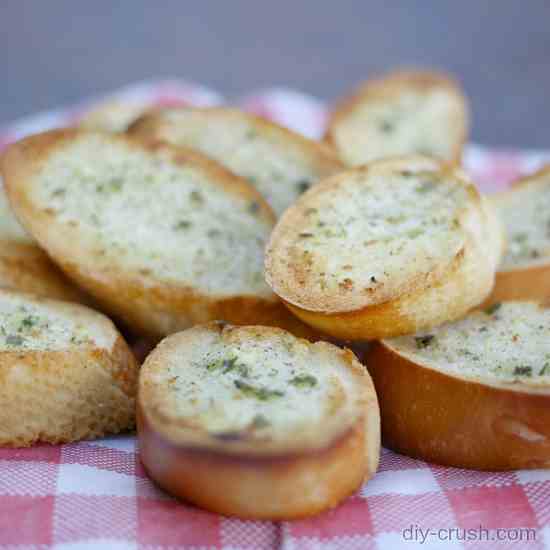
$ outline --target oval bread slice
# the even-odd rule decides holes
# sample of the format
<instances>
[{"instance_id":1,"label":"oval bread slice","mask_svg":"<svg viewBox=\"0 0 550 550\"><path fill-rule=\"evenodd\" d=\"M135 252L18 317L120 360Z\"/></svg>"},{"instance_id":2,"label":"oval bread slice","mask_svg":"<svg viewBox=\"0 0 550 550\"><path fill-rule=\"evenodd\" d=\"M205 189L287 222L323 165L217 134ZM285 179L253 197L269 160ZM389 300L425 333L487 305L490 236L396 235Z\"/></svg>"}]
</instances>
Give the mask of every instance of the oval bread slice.
<instances>
[{"instance_id":1,"label":"oval bread slice","mask_svg":"<svg viewBox=\"0 0 550 550\"><path fill-rule=\"evenodd\" d=\"M238 175L245 178L259 190L278 216L306 190L320 180L341 170L342 166L333 153L322 145L278 125L261 118L235 109L225 108L179 108L162 110L146 115L133 124L129 130L131 134L163 140L174 144L187 146L200 151L219 162Z\"/></svg>"},{"instance_id":2,"label":"oval bread slice","mask_svg":"<svg viewBox=\"0 0 550 550\"><path fill-rule=\"evenodd\" d=\"M519 180L510 189L490 197L506 231L507 251L497 271L495 286L489 302L524 299L545 300L550 298L550 165L530 176Z\"/></svg>"},{"instance_id":3,"label":"oval bread slice","mask_svg":"<svg viewBox=\"0 0 550 550\"><path fill-rule=\"evenodd\" d=\"M9 288L62 300L79 302L86 301L82 293L74 287L71 283L51 261L46 254L23 229L13 214L10 207L1 180L0 183L0 288Z\"/></svg>"},{"instance_id":4,"label":"oval bread slice","mask_svg":"<svg viewBox=\"0 0 550 550\"><path fill-rule=\"evenodd\" d=\"M485 310L473 312L460 321L425 332L375 343L367 354L366 363L375 383L381 409L384 444L399 452L445 465L485 470L500 470L550 467L550 309L533 302L505 302Z\"/></svg>"},{"instance_id":5,"label":"oval bread slice","mask_svg":"<svg viewBox=\"0 0 550 550\"><path fill-rule=\"evenodd\" d=\"M214 512L246 518L267 519L288 519L311 515L333 506L360 487L376 470L380 454L379 414L376 396L369 375L351 352L324 342L311 344L282 330L264 327L237 327L213 323L188 330L166 338L147 359L141 369L138 396L138 430L141 460L150 476L168 492Z\"/></svg>"},{"instance_id":6,"label":"oval bread slice","mask_svg":"<svg viewBox=\"0 0 550 550\"><path fill-rule=\"evenodd\" d=\"M502 250L502 233L489 204L481 198L475 187L454 170L426 157L405 157L398 159L380 161L342 173L326 180L309 191L282 216L271 236L266 255L266 275L268 283L298 317L320 330L341 339L364 340L402 335L458 318L485 299L492 288L495 270Z\"/></svg>"},{"instance_id":7,"label":"oval bread slice","mask_svg":"<svg viewBox=\"0 0 550 550\"><path fill-rule=\"evenodd\" d=\"M351 97L344 99L334 111L330 120L325 140L332 146L346 165L359 165L381 158L411 154L421 154L452 162L460 162L463 146L467 138L469 122L469 110L466 99L459 85L448 74L423 71L399 71L366 81Z\"/></svg>"},{"instance_id":8,"label":"oval bread slice","mask_svg":"<svg viewBox=\"0 0 550 550\"><path fill-rule=\"evenodd\" d=\"M40 298L33 295L0 289L0 446L23 447L37 442L60 443L95 438L133 428L135 421L135 397L138 372L136 362L127 345L110 320L104 316L80 305Z\"/></svg>"},{"instance_id":9,"label":"oval bread slice","mask_svg":"<svg viewBox=\"0 0 550 550\"><path fill-rule=\"evenodd\" d=\"M154 336L168 334L200 322L221 318L239 324L251 323L268 324L289 323L298 326L265 283L263 273L263 250L274 223L273 213L255 189L214 162L192 151L163 144L147 144L126 136L69 129L35 135L11 146L1 160L1 168L12 204L23 224L64 271L97 298L104 308L136 330Z\"/></svg>"}]
</instances>

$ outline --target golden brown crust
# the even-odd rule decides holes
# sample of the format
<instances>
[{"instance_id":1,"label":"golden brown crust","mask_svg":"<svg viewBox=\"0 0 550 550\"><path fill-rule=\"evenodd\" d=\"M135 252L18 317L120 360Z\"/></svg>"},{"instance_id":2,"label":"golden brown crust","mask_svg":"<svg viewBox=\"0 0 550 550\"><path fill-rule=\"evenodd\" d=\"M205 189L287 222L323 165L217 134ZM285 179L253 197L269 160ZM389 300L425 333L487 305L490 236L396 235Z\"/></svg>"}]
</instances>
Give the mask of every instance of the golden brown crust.
<instances>
[{"instance_id":1,"label":"golden brown crust","mask_svg":"<svg viewBox=\"0 0 550 550\"><path fill-rule=\"evenodd\" d=\"M316 339L315 333L288 314L275 295L256 296L248 295L225 297L204 294L191 287L158 281L145 273L118 271L114 268L89 267L84 251L70 244L79 242L78 229L64 225L62 238L55 230L51 213L35 210L25 185L39 168L43 158L52 150L87 132L75 129L64 129L31 136L10 147L0 159L0 169L3 174L10 199L28 229L67 275L96 298L105 310L120 319L135 331L155 337L161 336L208 320L221 319L237 324L259 323L282 326L300 335ZM193 164L206 172L225 192L253 200L258 206L258 216L273 225L275 217L271 209L255 189L217 163L194 151L180 147L174 147L152 140L141 140L124 136L110 136L105 138L122 141L130 146L157 153L178 164Z\"/></svg>"},{"instance_id":2,"label":"golden brown crust","mask_svg":"<svg viewBox=\"0 0 550 550\"><path fill-rule=\"evenodd\" d=\"M355 492L374 472L368 470L368 459L365 453L365 431L359 423L332 446L324 450L307 454L272 457L232 456L179 446L165 439L151 428L143 413L142 406L138 404L138 427L140 458L147 472L155 482L168 492L212 512L249 519L284 520L310 516L335 506L345 498Z\"/></svg>"},{"instance_id":3,"label":"golden brown crust","mask_svg":"<svg viewBox=\"0 0 550 550\"><path fill-rule=\"evenodd\" d=\"M377 342L370 348L366 358L366 364L375 384L381 410L383 443L397 452L445 465L483 470L502 470L550 467L550 394L529 392L519 386L517 391L451 376L417 364L397 353L382 342Z\"/></svg>"},{"instance_id":4,"label":"golden brown crust","mask_svg":"<svg viewBox=\"0 0 550 550\"><path fill-rule=\"evenodd\" d=\"M455 120L457 138L453 153L448 161L452 164L460 164L464 146L468 138L469 126L468 100L457 80L451 75L441 72L416 69L395 70L390 73L372 78L361 84L352 94L339 100L331 114L325 135L323 140L338 153L339 148L334 135L335 129L341 121L347 117L362 103L374 99L383 99L399 93L404 87L420 90L428 90L432 88L443 88L456 97L458 103L462 104L463 116Z\"/></svg>"},{"instance_id":5,"label":"golden brown crust","mask_svg":"<svg viewBox=\"0 0 550 550\"><path fill-rule=\"evenodd\" d=\"M159 386L159 369L172 353L184 353L182 345L191 345L191 337L200 338L202 334L218 334L220 338L229 339L282 337L285 331L263 327L233 327L220 324L211 324L169 337L148 359L142 370L138 394L137 418L140 458L148 474L164 489L174 495L213 512L244 518L280 520L310 516L332 507L359 488L377 470L379 455L379 419L377 399L369 376L349 350L340 350L325 342L312 345L330 355L337 354L354 380L355 396L344 396L345 400L354 398L357 408L350 417L341 418L336 430L330 427L309 441L297 440L289 433L286 439L275 444L271 439L251 441L233 439L229 442L214 437L199 425L190 429L186 420L172 411L164 415L159 409L159 398L164 403L163 388Z\"/></svg>"}]
</instances>

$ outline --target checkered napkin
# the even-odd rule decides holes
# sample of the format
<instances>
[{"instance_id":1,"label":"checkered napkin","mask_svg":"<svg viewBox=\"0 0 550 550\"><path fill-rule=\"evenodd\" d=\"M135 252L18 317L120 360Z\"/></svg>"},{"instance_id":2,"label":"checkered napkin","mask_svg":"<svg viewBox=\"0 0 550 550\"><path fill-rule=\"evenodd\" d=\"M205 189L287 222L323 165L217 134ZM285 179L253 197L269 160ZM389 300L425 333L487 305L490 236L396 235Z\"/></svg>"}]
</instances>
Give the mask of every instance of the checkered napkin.
<instances>
[{"instance_id":1,"label":"checkered napkin","mask_svg":"<svg viewBox=\"0 0 550 550\"><path fill-rule=\"evenodd\" d=\"M379 471L361 490L335 509L311 519L279 523L244 521L217 516L176 501L158 489L148 480L140 463L134 436L121 436L90 442L58 446L40 446L19 450L0 449L0 550L63 549L163 550L182 549L240 549L335 550L464 548L479 549L550 549L550 471L523 471L503 473L481 473L432 465L384 450ZM326 120L326 107L316 99L285 88L276 88L248 95L237 102L240 106L313 137L321 136ZM484 191L495 191L519 175L534 170L550 156L542 152L491 151L478 146L469 146L465 159L468 171ZM180 104L211 105L224 102L220 95L201 86L179 81L152 81L127 87L111 96L149 105L169 105ZM27 134L73 122L92 105L93 100L71 108L45 112L0 129L0 147Z\"/></svg>"}]
</instances>

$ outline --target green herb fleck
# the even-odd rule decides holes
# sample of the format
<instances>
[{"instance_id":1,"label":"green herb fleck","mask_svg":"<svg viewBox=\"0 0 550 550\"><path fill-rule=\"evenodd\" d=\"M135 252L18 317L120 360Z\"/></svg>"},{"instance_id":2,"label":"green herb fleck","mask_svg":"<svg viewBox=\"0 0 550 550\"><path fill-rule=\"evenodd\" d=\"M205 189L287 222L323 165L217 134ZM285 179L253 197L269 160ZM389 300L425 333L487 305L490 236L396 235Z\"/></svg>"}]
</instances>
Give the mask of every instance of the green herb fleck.
<instances>
[{"instance_id":1,"label":"green herb fleck","mask_svg":"<svg viewBox=\"0 0 550 550\"><path fill-rule=\"evenodd\" d=\"M259 203L255 201L252 201L249 203L248 210L251 214L256 215L259 211L260 207Z\"/></svg>"},{"instance_id":2,"label":"green herb fleck","mask_svg":"<svg viewBox=\"0 0 550 550\"><path fill-rule=\"evenodd\" d=\"M202 204L204 201L202 194L198 191L194 190L190 193L190 197L191 201L197 204Z\"/></svg>"},{"instance_id":3,"label":"green herb fleck","mask_svg":"<svg viewBox=\"0 0 550 550\"><path fill-rule=\"evenodd\" d=\"M257 387L249 384L241 380L235 380L234 383L235 387L241 391L246 397L253 397L262 401L267 401L274 398L284 396L284 392L277 390L272 390L268 388L264 387Z\"/></svg>"},{"instance_id":4,"label":"green herb fleck","mask_svg":"<svg viewBox=\"0 0 550 550\"><path fill-rule=\"evenodd\" d=\"M298 375L291 379L289 383L294 386L298 388L311 388L316 386L318 382L314 376L310 375Z\"/></svg>"},{"instance_id":5,"label":"green herb fleck","mask_svg":"<svg viewBox=\"0 0 550 550\"><path fill-rule=\"evenodd\" d=\"M260 414L256 414L258 415L255 415L252 421L251 426L255 429L262 429L267 427L271 425L271 424L264 415Z\"/></svg>"},{"instance_id":6,"label":"green herb fleck","mask_svg":"<svg viewBox=\"0 0 550 550\"><path fill-rule=\"evenodd\" d=\"M380 131L384 133L391 133L394 129L395 127L393 123L387 120L382 120L379 126Z\"/></svg>"},{"instance_id":7,"label":"green herb fleck","mask_svg":"<svg viewBox=\"0 0 550 550\"><path fill-rule=\"evenodd\" d=\"M114 178L116 179L112 179L109 183L110 188L114 191L119 191L122 189L123 183L122 179L118 178Z\"/></svg>"},{"instance_id":8,"label":"green herb fleck","mask_svg":"<svg viewBox=\"0 0 550 550\"><path fill-rule=\"evenodd\" d=\"M488 315L493 315L502 307L502 303L498 302L495 303L486 309L485 308L485 313Z\"/></svg>"},{"instance_id":9,"label":"green herb fleck","mask_svg":"<svg viewBox=\"0 0 550 550\"><path fill-rule=\"evenodd\" d=\"M257 132L253 129L248 129L245 135L246 139L251 140L255 139L257 136Z\"/></svg>"},{"instance_id":10,"label":"green herb fleck","mask_svg":"<svg viewBox=\"0 0 550 550\"><path fill-rule=\"evenodd\" d=\"M530 366L518 366L514 368L513 374L517 376L531 376L532 374L532 367Z\"/></svg>"},{"instance_id":11,"label":"green herb fleck","mask_svg":"<svg viewBox=\"0 0 550 550\"><path fill-rule=\"evenodd\" d=\"M415 192L419 194L425 194L431 192L435 187L435 183L432 181L427 180L423 182L415 188Z\"/></svg>"},{"instance_id":12,"label":"green herb fleck","mask_svg":"<svg viewBox=\"0 0 550 550\"><path fill-rule=\"evenodd\" d=\"M306 232L302 232L304 233L299 233L299 237L302 238L310 238L314 236L312 233Z\"/></svg>"},{"instance_id":13,"label":"green herb fleck","mask_svg":"<svg viewBox=\"0 0 550 550\"><path fill-rule=\"evenodd\" d=\"M539 376L541 376L545 375L550 365L549 363L545 363L539 373Z\"/></svg>"},{"instance_id":14,"label":"green herb fleck","mask_svg":"<svg viewBox=\"0 0 550 550\"><path fill-rule=\"evenodd\" d=\"M66 189L62 188L56 188L51 194L52 197L60 197L66 194Z\"/></svg>"},{"instance_id":15,"label":"green herb fleck","mask_svg":"<svg viewBox=\"0 0 550 550\"><path fill-rule=\"evenodd\" d=\"M26 316L21 322L21 327L24 328L30 328L37 324L38 320L38 318L31 315Z\"/></svg>"},{"instance_id":16,"label":"green herb fleck","mask_svg":"<svg viewBox=\"0 0 550 550\"><path fill-rule=\"evenodd\" d=\"M216 238L220 236L221 236L222 232L218 229L209 229L207 233L208 237L212 238Z\"/></svg>"},{"instance_id":17,"label":"green herb fleck","mask_svg":"<svg viewBox=\"0 0 550 550\"><path fill-rule=\"evenodd\" d=\"M297 189L300 194L303 193L308 190L311 186L311 182L307 180L303 179L304 180L299 180L296 184Z\"/></svg>"},{"instance_id":18,"label":"green herb fleck","mask_svg":"<svg viewBox=\"0 0 550 550\"><path fill-rule=\"evenodd\" d=\"M175 230L184 230L190 228L191 226L192 225L190 221L184 220L179 220L174 227Z\"/></svg>"},{"instance_id":19,"label":"green herb fleck","mask_svg":"<svg viewBox=\"0 0 550 550\"><path fill-rule=\"evenodd\" d=\"M527 233L519 233L512 236L512 240L517 243L523 243L527 241L528 237Z\"/></svg>"},{"instance_id":20,"label":"green herb fleck","mask_svg":"<svg viewBox=\"0 0 550 550\"><path fill-rule=\"evenodd\" d=\"M423 349L428 347L432 342L435 338L435 335L423 335L425 336L415 337L415 340L417 349Z\"/></svg>"},{"instance_id":21,"label":"green herb fleck","mask_svg":"<svg viewBox=\"0 0 550 550\"><path fill-rule=\"evenodd\" d=\"M24 342L24 338L18 335L8 335L6 338L6 344L10 346L21 346Z\"/></svg>"}]
</instances>

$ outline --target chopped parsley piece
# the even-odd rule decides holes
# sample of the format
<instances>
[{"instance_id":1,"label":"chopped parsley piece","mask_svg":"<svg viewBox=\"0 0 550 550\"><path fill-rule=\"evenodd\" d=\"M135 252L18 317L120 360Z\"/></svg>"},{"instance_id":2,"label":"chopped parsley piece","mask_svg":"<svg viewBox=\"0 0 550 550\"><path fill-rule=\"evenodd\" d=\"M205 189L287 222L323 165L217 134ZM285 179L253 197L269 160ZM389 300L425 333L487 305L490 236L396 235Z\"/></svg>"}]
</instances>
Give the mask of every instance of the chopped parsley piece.
<instances>
[{"instance_id":1,"label":"chopped parsley piece","mask_svg":"<svg viewBox=\"0 0 550 550\"><path fill-rule=\"evenodd\" d=\"M7 345L12 346L21 346L24 342L24 338L18 335L8 335L5 340Z\"/></svg>"},{"instance_id":2,"label":"chopped parsley piece","mask_svg":"<svg viewBox=\"0 0 550 550\"><path fill-rule=\"evenodd\" d=\"M190 194L190 198L192 202L199 204L203 203L204 200L201 193L199 191L195 190L193 190Z\"/></svg>"},{"instance_id":3,"label":"chopped parsley piece","mask_svg":"<svg viewBox=\"0 0 550 550\"><path fill-rule=\"evenodd\" d=\"M256 201L251 201L248 207L248 211L252 214L254 214L254 215L258 213L260 206Z\"/></svg>"},{"instance_id":4,"label":"chopped parsley piece","mask_svg":"<svg viewBox=\"0 0 550 550\"><path fill-rule=\"evenodd\" d=\"M58 197L62 196L66 193L66 189L62 188L57 188L51 193L51 197Z\"/></svg>"},{"instance_id":5,"label":"chopped parsley piece","mask_svg":"<svg viewBox=\"0 0 550 550\"><path fill-rule=\"evenodd\" d=\"M370 280L372 283L376 283L377 281L376 277L374 276L372 276L371 275Z\"/></svg>"},{"instance_id":6,"label":"chopped parsley piece","mask_svg":"<svg viewBox=\"0 0 550 550\"><path fill-rule=\"evenodd\" d=\"M435 336L433 335L424 335L426 336L415 337L415 340L417 349L423 349L428 347L432 342L435 338Z\"/></svg>"},{"instance_id":7,"label":"chopped parsley piece","mask_svg":"<svg viewBox=\"0 0 550 550\"><path fill-rule=\"evenodd\" d=\"M21 322L21 327L24 328L30 328L34 326L38 323L38 318L31 315L26 316Z\"/></svg>"},{"instance_id":8,"label":"chopped parsley piece","mask_svg":"<svg viewBox=\"0 0 550 550\"><path fill-rule=\"evenodd\" d=\"M109 183L110 187L113 191L119 191L122 189L123 183L121 179L117 178L116 179L112 179Z\"/></svg>"},{"instance_id":9,"label":"chopped parsley piece","mask_svg":"<svg viewBox=\"0 0 550 550\"><path fill-rule=\"evenodd\" d=\"M291 379L289 383L294 386L298 388L311 388L316 386L318 382L314 376L310 375L298 375Z\"/></svg>"},{"instance_id":10,"label":"chopped parsley piece","mask_svg":"<svg viewBox=\"0 0 550 550\"><path fill-rule=\"evenodd\" d=\"M296 184L299 193L303 193L308 190L311 186L311 182L307 180L303 179L304 180L299 180Z\"/></svg>"},{"instance_id":11,"label":"chopped parsley piece","mask_svg":"<svg viewBox=\"0 0 550 550\"><path fill-rule=\"evenodd\" d=\"M517 376L531 376L532 374L532 367L528 366L518 366L514 368L513 374Z\"/></svg>"},{"instance_id":12,"label":"chopped parsley piece","mask_svg":"<svg viewBox=\"0 0 550 550\"><path fill-rule=\"evenodd\" d=\"M306 232L302 232L304 233L300 233L299 236L301 238L310 238L314 236L312 233Z\"/></svg>"},{"instance_id":13,"label":"chopped parsley piece","mask_svg":"<svg viewBox=\"0 0 550 550\"><path fill-rule=\"evenodd\" d=\"M428 193L434 189L436 184L432 181L427 180L423 182L418 186L415 188L415 192L419 194L424 194Z\"/></svg>"},{"instance_id":14,"label":"chopped parsley piece","mask_svg":"<svg viewBox=\"0 0 550 550\"><path fill-rule=\"evenodd\" d=\"M184 230L190 228L192 224L189 221L185 220L179 220L174 227L175 230Z\"/></svg>"},{"instance_id":15,"label":"chopped parsley piece","mask_svg":"<svg viewBox=\"0 0 550 550\"><path fill-rule=\"evenodd\" d=\"M512 236L512 240L518 243L522 243L526 242L528 237L527 233L519 233Z\"/></svg>"},{"instance_id":16,"label":"chopped parsley piece","mask_svg":"<svg viewBox=\"0 0 550 550\"><path fill-rule=\"evenodd\" d=\"M260 414L256 414L258 415L255 415L252 421L251 426L256 429L260 429L265 428L271 425L271 424L264 415Z\"/></svg>"},{"instance_id":17,"label":"chopped parsley piece","mask_svg":"<svg viewBox=\"0 0 550 550\"><path fill-rule=\"evenodd\" d=\"M393 123L387 120L383 120L380 124L379 127L380 131L384 133L391 133L394 129L395 127Z\"/></svg>"},{"instance_id":18,"label":"chopped parsley piece","mask_svg":"<svg viewBox=\"0 0 550 550\"><path fill-rule=\"evenodd\" d=\"M264 387L257 387L249 384L241 380L235 380L234 383L235 387L241 391L246 397L253 397L261 401L267 401L274 398L284 396L284 392L277 390L272 390L268 388Z\"/></svg>"},{"instance_id":19,"label":"chopped parsley piece","mask_svg":"<svg viewBox=\"0 0 550 550\"><path fill-rule=\"evenodd\" d=\"M548 369L549 365L549 363L545 363L541 370L540 369L539 376L541 376L545 375Z\"/></svg>"},{"instance_id":20,"label":"chopped parsley piece","mask_svg":"<svg viewBox=\"0 0 550 550\"><path fill-rule=\"evenodd\" d=\"M496 303L492 305L485 310L485 313L488 315L493 315L501 308L502 304L503 303L497 302Z\"/></svg>"},{"instance_id":21,"label":"chopped parsley piece","mask_svg":"<svg viewBox=\"0 0 550 550\"><path fill-rule=\"evenodd\" d=\"M209 229L207 233L208 237L213 238L215 238L221 236L222 232L218 229Z\"/></svg>"}]
</instances>

